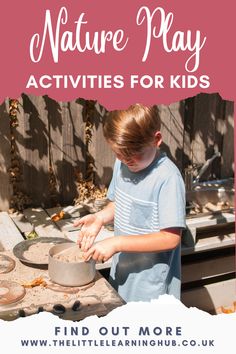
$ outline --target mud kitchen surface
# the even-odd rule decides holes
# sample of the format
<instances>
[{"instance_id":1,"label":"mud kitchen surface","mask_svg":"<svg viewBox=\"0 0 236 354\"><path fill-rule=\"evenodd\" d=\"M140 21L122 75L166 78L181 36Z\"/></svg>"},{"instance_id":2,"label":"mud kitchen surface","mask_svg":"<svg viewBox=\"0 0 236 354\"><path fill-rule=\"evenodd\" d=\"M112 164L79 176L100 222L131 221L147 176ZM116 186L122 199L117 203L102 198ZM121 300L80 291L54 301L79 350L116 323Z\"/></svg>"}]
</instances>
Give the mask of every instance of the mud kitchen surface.
<instances>
[{"instance_id":1,"label":"mud kitchen surface","mask_svg":"<svg viewBox=\"0 0 236 354\"><path fill-rule=\"evenodd\" d=\"M79 320L91 315L105 315L113 309L123 304L122 300L114 289L107 282L111 260L96 265L95 277L88 284L80 285L57 284L50 279L48 269L48 260L38 258L35 254L44 242L44 250L55 247L61 247L61 243L77 241L79 230L74 227L74 220L88 213L83 206L56 207L48 209L36 208L25 209L22 213L10 214L6 212L0 212L0 281L15 282L14 284L8 283L0 283L0 297L5 304L0 305L0 317L8 320L42 311L50 311L65 319ZM181 300L187 307L196 307L213 314L225 312L221 309L232 311L233 305L236 301L235 292L235 214L231 196L234 191L234 184L232 179L194 184L187 194L188 207L187 212L187 228L182 238L182 283ZM55 262L60 261L66 265L80 264L80 256L74 255L72 248L64 253L52 255ZM109 225L101 230L97 237L97 241L114 236L113 225ZM66 217L53 222L52 216L64 210L68 213ZM25 240L32 230L39 236L35 239ZM14 303L6 300L9 289L14 297ZM21 298L15 298L20 294Z\"/></svg>"},{"instance_id":2,"label":"mud kitchen surface","mask_svg":"<svg viewBox=\"0 0 236 354\"><path fill-rule=\"evenodd\" d=\"M43 267L24 263L15 256L12 251L5 251L0 253L0 264L2 261L5 272L0 274L0 319L12 320L42 311L48 311L60 316L62 319L80 320L90 315L96 315L100 316L105 315L113 309L123 304L123 301L100 273L96 271L94 280L83 286L62 286L53 282L48 275L48 270ZM14 269L11 264L15 265Z\"/></svg>"}]
</instances>

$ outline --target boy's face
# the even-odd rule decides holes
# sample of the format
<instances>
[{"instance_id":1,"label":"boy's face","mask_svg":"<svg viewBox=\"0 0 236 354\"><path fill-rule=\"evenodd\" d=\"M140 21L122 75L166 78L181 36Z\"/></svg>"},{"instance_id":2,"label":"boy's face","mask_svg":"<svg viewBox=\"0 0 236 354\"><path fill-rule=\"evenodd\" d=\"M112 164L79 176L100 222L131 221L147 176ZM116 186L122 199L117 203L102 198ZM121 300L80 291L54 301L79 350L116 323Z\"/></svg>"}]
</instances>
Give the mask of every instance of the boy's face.
<instances>
[{"instance_id":1,"label":"boy's face","mask_svg":"<svg viewBox=\"0 0 236 354\"><path fill-rule=\"evenodd\" d=\"M116 156L120 161L126 165L131 172L138 172L146 168L152 163L155 158L157 151L157 147L161 144L161 140L162 141L160 132L157 132L159 133L155 135L155 140L151 146L148 146L142 149L143 150L134 154L133 154L129 157L122 155L122 150L117 149L112 142L108 142Z\"/></svg>"}]
</instances>

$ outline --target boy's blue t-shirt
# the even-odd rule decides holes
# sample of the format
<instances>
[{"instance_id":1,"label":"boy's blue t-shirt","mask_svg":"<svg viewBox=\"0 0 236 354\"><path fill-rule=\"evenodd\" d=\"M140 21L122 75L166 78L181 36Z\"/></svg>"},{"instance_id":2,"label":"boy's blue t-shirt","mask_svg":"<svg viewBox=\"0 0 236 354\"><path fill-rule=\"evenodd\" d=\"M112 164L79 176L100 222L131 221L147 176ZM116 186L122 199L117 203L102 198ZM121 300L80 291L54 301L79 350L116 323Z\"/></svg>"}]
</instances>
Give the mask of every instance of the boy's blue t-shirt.
<instances>
[{"instance_id":1,"label":"boy's blue t-shirt","mask_svg":"<svg viewBox=\"0 0 236 354\"><path fill-rule=\"evenodd\" d=\"M160 152L158 157L145 169L139 172L131 172L126 165L116 160L114 168L112 180L109 187L108 194L108 199L115 202L115 207L114 230L115 235L141 235L156 232L168 228L185 228L185 189L182 177L178 169L164 153ZM143 253L118 253L113 256L112 266L110 273L110 282L120 295L126 301L147 301L158 298L161 294L171 294L180 299L180 288L181 284L180 275L181 260L180 247L178 247L172 251Z\"/></svg>"}]
</instances>

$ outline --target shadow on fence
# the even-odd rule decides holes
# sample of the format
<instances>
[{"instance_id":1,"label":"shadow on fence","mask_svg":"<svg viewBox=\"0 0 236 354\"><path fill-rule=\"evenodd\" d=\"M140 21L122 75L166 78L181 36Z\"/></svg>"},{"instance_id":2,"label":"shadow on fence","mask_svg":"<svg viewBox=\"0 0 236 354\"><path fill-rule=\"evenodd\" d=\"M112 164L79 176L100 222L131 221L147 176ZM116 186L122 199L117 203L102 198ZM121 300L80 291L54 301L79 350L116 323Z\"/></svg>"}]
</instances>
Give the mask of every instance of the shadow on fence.
<instances>
[{"instance_id":1,"label":"shadow on fence","mask_svg":"<svg viewBox=\"0 0 236 354\"><path fill-rule=\"evenodd\" d=\"M47 207L72 203L78 195L77 184L79 174L86 178L90 172L94 173L95 183L108 185L111 179L114 160L114 156L104 139L102 131L102 123L106 110L95 101L85 100L80 98L70 102L58 102L46 96L39 97L22 94L19 103L18 125L13 132L15 141L16 151L14 158L17 158L20 169L20 174L17 187L20 191L30 197L32 206L40 206ZM234 129L233 112L233 102L222 100L218 94L200 94L194 97L166 106L162 105L158 106L162 123L163 142L162 147L182 171L190 164L201 165L217 151L221 151L221 158L216 159L204 176L206 178L221 178L233 176L234 170L233 163L234 159L233 146ZM9 170L12 165L13 157L11 149L11 133L9 119L8 99L0 107L0 210L8 210L13 192L9 177Z\"/></svg>"}]
</instances>

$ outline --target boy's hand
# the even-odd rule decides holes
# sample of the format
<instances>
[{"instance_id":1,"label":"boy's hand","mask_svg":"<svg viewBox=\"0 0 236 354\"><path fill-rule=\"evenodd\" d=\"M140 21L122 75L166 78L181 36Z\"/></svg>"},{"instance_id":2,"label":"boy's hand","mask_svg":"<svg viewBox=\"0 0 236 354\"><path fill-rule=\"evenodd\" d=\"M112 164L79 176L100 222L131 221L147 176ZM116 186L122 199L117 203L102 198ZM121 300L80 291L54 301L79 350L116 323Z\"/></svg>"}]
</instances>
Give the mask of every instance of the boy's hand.
<instances>
[{"instance_id":1,"label":"boy's hand","mask_svg":"<svg viewBox=\"0 0 236 354\"><path fill-rule=\"evenodd\" d=\"M93 244L89 250L83 254L83 257L85 261L86 261L92 258L96 261L101 262L103 263L113 256L115 253L119 252L119 237L113 237L106 239Z\"/></svg>"},{"instance_id":2,"label":"boy's hand","mask_svg":"<svg viewBox=\"0 0 236 354\"><path fill-rule=\"evenodd\" d=\"M82 251L87 251L92 245L97 235L101 229L103 225L103 221L100 217L95 214L89 214L74 223L74 227L81 226L81 231L80 231L77 243L78 243Z\"/></svg>"}]
</instances>

